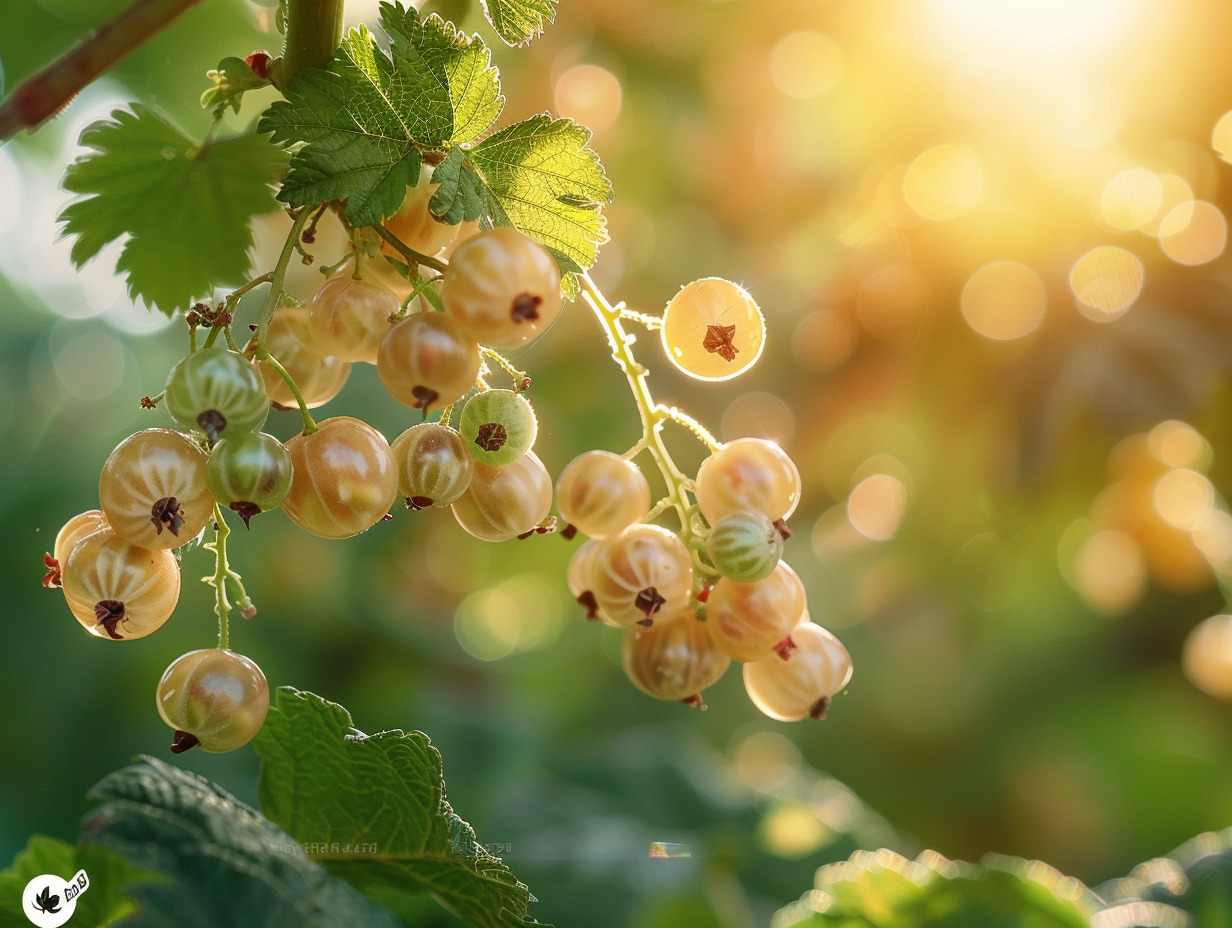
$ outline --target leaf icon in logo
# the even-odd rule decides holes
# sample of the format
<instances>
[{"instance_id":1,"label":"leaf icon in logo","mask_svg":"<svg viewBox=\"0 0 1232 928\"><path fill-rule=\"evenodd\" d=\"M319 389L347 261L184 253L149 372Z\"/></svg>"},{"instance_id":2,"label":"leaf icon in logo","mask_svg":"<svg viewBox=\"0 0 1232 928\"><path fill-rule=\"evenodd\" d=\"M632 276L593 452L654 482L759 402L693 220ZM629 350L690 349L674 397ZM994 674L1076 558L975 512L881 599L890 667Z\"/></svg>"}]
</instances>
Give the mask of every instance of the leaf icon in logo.
<instances>
[{"instance_id":1,"label":"leaf icon in logo","mask_svg":"<svg viewBox=\"0 0 1232 928\"><path fill-rule=\"evenodd\" d=\"M53 914L59 911L59 903L60 899L59 895L52 894L50 886L46 886L42 891L35 899L34 905L38 910L49 914Z\"/></svg>"}]
</instances>

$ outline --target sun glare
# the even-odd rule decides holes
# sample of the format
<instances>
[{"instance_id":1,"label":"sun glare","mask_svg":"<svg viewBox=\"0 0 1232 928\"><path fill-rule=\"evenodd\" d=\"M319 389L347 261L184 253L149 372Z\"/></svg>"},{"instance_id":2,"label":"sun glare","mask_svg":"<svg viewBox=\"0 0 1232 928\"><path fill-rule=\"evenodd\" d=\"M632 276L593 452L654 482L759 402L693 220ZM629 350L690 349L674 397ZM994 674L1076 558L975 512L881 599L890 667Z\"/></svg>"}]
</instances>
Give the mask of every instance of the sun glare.
<instances>
[{"instance_id":1,"label":"sun glare","mask_svg":"<svg viewBox=\"0 0 1232 928\"><path fill-rule=\"evenodd\" d=\"M982 47L997 46L1007 49L1015 48L1033 52L1094 51L1113 45L1132 21L1137 3L1132 0L933 0L944 19L948 34L964 43L977 43Z\"/></svg>"}]
</instances>

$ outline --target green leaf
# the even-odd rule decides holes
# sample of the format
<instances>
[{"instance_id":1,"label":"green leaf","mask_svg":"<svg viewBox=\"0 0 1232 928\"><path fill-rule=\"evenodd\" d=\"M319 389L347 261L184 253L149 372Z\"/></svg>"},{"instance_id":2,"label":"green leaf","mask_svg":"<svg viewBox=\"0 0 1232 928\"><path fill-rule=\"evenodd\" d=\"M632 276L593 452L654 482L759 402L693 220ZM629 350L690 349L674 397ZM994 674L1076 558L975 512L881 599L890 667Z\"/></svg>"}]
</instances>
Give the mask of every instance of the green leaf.
<instances>
[{"instance_id":1,"label":"green leaf","mask_svg":"<svg viewBox=\"0 0 1232 928\"><path fill-rule=\"evenodd\" d=\"M258 76L243 58L228 57L221 60L217 69L207 72L207 76L214 84L202 94L201 105L205 108L214 110L216 116L221 115L229 105L237 114L240 109L243 93L268 86L269 81Z\"/></svg>"},{"instance_id":2,"label":"green leaf","mask_svg":"<svg viewBox=\"0 0 1232 928\"><path fill-rule=\"evenodd\" d=\"M913 861L884 849L874 852L858 851L847 861L824 866L817 871L814 890L797 903L777 912L771 928L997 928L1090 928L1089 915L1099 908L1099 899L1078 882L1041 863L990 855L981 866L949 861L930 851Z\"/></svg>"},{"instance_id":3,"label":"green leaf","mask_svg":"<svg viewBox=\"0 0 1232 928\"><path fill-rule=\"evenodd\" d=\"M1183 910L1192 916L1192 924L1204 928L1232 928L1232 828L1221 832L1201 834L1187 842L1167 856L1140 864L1128 877L1100 890L1101 894L1110 899L1109 909L1131 905L1130 913L1147 905L1157 912L1166 908ZM1180 924L1184 916L1176 912L1170 921Z\"/></svg>"},{"instance_id":4,"label":"green leaf","mask_svg":"<svg viewBox=\"0 0 1232 928\"><path fill-rule=\"evenodd\" d=\"M472 148L466 157L479 176L486 208L496 223L512 225L543 243L556 254L565 274L592 266L597 258L598 246L607 240L606 225L600 206L612 199L612 187L595 152L587 147L591 131L569 119L553 119L542 113L505 128Z\"/></svg>"},{"instance_id":5,"label":"green leaf","mask_svg":"<svg viewBox=\"0 0 1232 928\"><path fill-rule=\"evenodd\" d=\"M432 182L439 185L429 203L429 211L439 219L452 225L465 221L474 221L486 214L482 182L472 169L466 165L462 149L456 146L433 170Z\"/></svg>"},{"instance_id":6,"label":"green leaf","mask_svg":"<svg viewBox=\"0 0 1232 928\"><path fill-rule=\"evenodd\" d=\"M286 145L307 142L294 156L279 197L293 206L312 206L328 200L346 199L346 216L355 225L371 225L394 213L403 201L407 187L418 184L422 149L439 150L474 138L487 129L502 111L504 101L496 70L490 66L490 53L478 36L468 37L435 15L421 21L415 10L383 3L380 22L391 41L391 58L379 49L364 26L347 34L328 70L305 70L283 100L272 105L259 124L259 132L272 132L274 141Z\"/></svg>"},{"instance_id":7,"label":"green leaf","mask_svg":"<svg viewBox=\"0 0 1232 928\"><path fill-rule=\"evenodd\" d=\"M81 840L101 844L134 865L165 875L165 882L137 884L130 891L140 911L125 923L126 928L228 928L238 925L260 925L266 928L330 928L343 925L400 928L401 921L307 859L295 840L259 813L241 803L207 779L148 757L103 779L89 794L101 803L86 820Z\"/></svg>"},{"instance_id":8,"label":"green leaf","mask_svg":"<svg viewBox=\"0 0 1232 928\"><path fill-rule=\"evenodd\" d=\"M198 145L148 109L134 104L131 111L115 110L110 119L94 123L83 132L80 144L92 150L68 167L64 180L66 190L88 196L69 205L60 216L65 234L77 236L70 255L79 268L108 243L127 235L116 269L127 275L129 293L170 315L220 286L242 283L249 267L250 218L277 208L270 186L285 164L285 155L260 136L245 136Z\"/></svg>"},{"instance_id":9,"label":"green leaf","mask_svg":"<svg viewBox=\"0 0 1232 928\"><path fill-rule=\"evenodd\" d=\"M84 868L90 881L89 889L78 897L71 925L96 927L111 924L133 911L135 907L124 891L126 884L151 875L128 864L119 857L99 845L73 846L57 839L36 835L30 839L25 849L17 855L11 867L0 874L0 928L29 926L29 922L19 914L22 910L21 897L26 885L31 879L44 874L55 874L67 880Z\"/></svg>"},{"instance_id":10,"label":"green leaf","mask_svg":"<svg viewBox=\"0 0 1232 928\"><path fill-rule=\"evenodd\" d=\"M456 914L483 928L537 925L528 915L529 892L503 863L480 847L470 826L454 813L445 798L440 755L422 732L387 731L370 736L356 730L346 709L310 694L283 687L254 745L263 762L260 784L261 801L270 818L287 828L329 871L368 891L386 893L429 891Z\"/></svg>"},{"instance_id":11,"label":"green leaf","mask_svg":"<svg viewBox=\"0 0 1232 928\"><path fill-rule=\"evenodd\" d=\"M382 29L390 37L392 57L396 61L420 61L445 93L451 110L452 127L445 141L452 143L469 142L485 132L501 114L504 104L497 71L490 63L490 52L478 36L468 37L439 16L429 16L421 21L416 10L405 10L401 4L381 3L380 18Z\"/></svg>"},{"instance_id":12,"label":"green leaf","mask_svg":"<svg viewBox=\"0 0 1232 928\"><path fill-rule=\"evenodd\" d=\"M557 0L482 0L486 17L502 40L512 46L524 45L541 34L546 24L554 21Z\"/></svg>"}]
</instances>

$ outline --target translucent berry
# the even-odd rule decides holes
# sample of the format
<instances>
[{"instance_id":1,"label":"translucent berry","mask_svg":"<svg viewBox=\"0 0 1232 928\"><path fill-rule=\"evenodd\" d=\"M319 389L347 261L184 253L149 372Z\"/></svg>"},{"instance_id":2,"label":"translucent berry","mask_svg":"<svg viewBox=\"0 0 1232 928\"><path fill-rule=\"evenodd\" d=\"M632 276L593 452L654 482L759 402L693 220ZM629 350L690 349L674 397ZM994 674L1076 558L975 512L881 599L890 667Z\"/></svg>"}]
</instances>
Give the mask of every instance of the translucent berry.
<instances>
[{"instance_id":1,"label":"translucent berry","mask_svg":"<svg viewBox=\"0 0 1232 928\"><path fill-rule=\"evenodd\" d=\"M315 344L308 326L309 309L305 306L280 308L274 314L267 329L266 343L267 351L289 372L309 409L319 407L337 395L345 384L349 376L351 364L326 353ZM298 403L283 377L267 363L261 363L260 372L269 401L283 408L294 408Z\"/></svg>"},{"instance_id":2,"label":"translucent berry","mask_svg":"<svg viewBox=\"0 0 1232 928\"><path fill-rule=\"evenodd\" d=\"M269 694L267 680L258 665L247 657L225 649L203 649L184 654L167 667L158 684L156 692L156 706L161 717L176 733L170 750L180 753L198 745L208 752L219 753L231 751L251 741L263 724L269 708Z\"/></svg>"},{"instance_id":3,"label":"translucent berry","mask_svg":"<svg viewBox=\"0 0 1232 928\"><path fill-rule=\"evenodd\" d=\"M784 562L780 561L768 577L753 583L742 583L723 577L716 582L707 599L707 617L717 644L732 658L742 661L756 660L771 652L791 634L794 627L804 619L806 610L806 597L803 585L795 572Z\"/></svg>"},{"instance_id":4,"label":"translucent berry","mask_svg":"<svg viewBox=\"0 0 1232 928\"><path fill-rule=\"evenodd\" d=\"M724 577L743 583L753 583L769 576L779 563L783 550L783 535L767 516L753 509L725 515L713 525L707 540L707 554L712 564Z\"/></svg>"},{"instance_id":5,"label":"translucent berry","mask_svg":"<svg viewBox=\"0 0 1232 928\"><path fill-rule=\"evenodd\" d=\"M63 563L63 585L66 602L77 621L92 635L110 640L129 640L144 637L161 627L175 610L180 589L180 570L175 555L168 549L148 550L130 544L107 527L80 539Z\"/></svg>"},{"instance_id":6,"label":"translucent berry","mask_svg":"<svg viewBox=\"0 0 1232 928\"><path fill-rule=\"evenodd\" d=\"M686 285L667 304L660 331L666 353L675 366L694 378L711 381L727 380L750 368L759 358L764 347L765 327L763 315L752 297L740 286L720 278L705 278Z\"/></svg>"},{"instance_id":7,"label":"translucent berry","mask_svg":"<svg viewBox=\"0 0 1232 928\"><path fill-rule=\"evenodd\" d=\"M421 509L431 506L444 507L456 502L468 488L474 473L474 463L459 432L441 423L421 423L405 431L394 440L391 447L398 473L399 493L404 496L408 508Z\"/></svg>"},{"instance_id":8,"label":"translucent berry","mask_svg":"<svg viewBox=\"0 0 1232 928\"><path fill-rule=\"evenodd\" d=\"M173 367L167 381L165 400L168 411L180 425L203 432L211 442L256 430L264 423L269 411L268 399L260 375L242 355L231 350L213 348L199 350L189 355Z\"/></svg>"},{"instance_id":9,"label":"translucent berry","mask_svg":"<svg viewBox=\"0 0 1232 928\"><path fill-rule=\"evenodd\" d=\"M382 340L391 328L390 318L400 310L401 304L397 295L373 273L356 278L349 266L345 266L330 277L314 297L310 307L309 326L313 340L321 353L331 355L344 361L375 363Z\"/></svg>"},{"instance_id":10,"label":"translucent berry","mask_svg":"<svg viewBox=\"0 0 1232 928\"><path fill-rule=\"evenodd\" d=\"M495 467L475 462L473 476L467 491L451 506L455 517L465 531L477 538L488 541L503 541L512 539L531 531L548 516L552 499L552 483L550 475L532 450L510 464Z\"/></svg>"},{"instance_id":11,"label":"translucent berry","mask_svg":"<svg viewBox=\"0 0 1232 928\"><path fill-rule=\"evenodd\" d=\"M103 466L99 488L101 508L115 532L130 543L149 549L175 548L188 542L201 532L211 518L215 501L208 488L206 473L207 454L187 436L169 429L147 429L129 436L116 447Z\"/></svg>"},{"instance_id":12,"label":"translucent berry","mask_svg":"<svg viewBox=\"0 0 1232 928\"><path fill-rule=\"evenodd\" d=\"M552 324L561 310L560 275L555 259L544 247L513 228L499 227L480 232L456 248L442 282L441 298L448 313L480 344L501 349L516 348L534 339Z\"/></svg>"},{"instance_id":13,"label":"translucent berry","mask_svg":"<svg viewBox=\"0 0 1232 928\"><path fill-rule=\"evenodd\" d=\"M221 440L212 450L207 463L207 481L211 492L217 502L239 514L247 525L253 516L277 508L289 493L292 483L292 461L286 447L274 436L261 432Z\"/></svg>"},{"instance_id":14,"label":"translucent berry","mask_svg":"<svg viewBox=\"0 0 1232 928\"><path fill-rule=\"evenodd\" d=\"M407 188L405 199L395 214L384 221L385 228L409 248L423 255L434 256L453 242L458 236L459 226L442 222L432 215L429 208L430 200L439 188L439 184L431 182L433 168L426 164L421 166L419 181L416 186ZM383 241L382 252L395 257L401 257L398 251Z\"/></svg>"},{"instance_id":15,"label":"translucent berry","mask_svg":"<svg viewBox=\"0 0 1232 928\"><path fill-rule=\"evenodd\" d=\"M621 627L648 626L659 616L670 616L688 607L691 597L693 577L691 558L684 545L676 535L659 526L637 523L601 543L594 570L594 595L599 609Z\"/></svg>"},{"instance_id":16,"label":"translucent berry","mask_svg":"<svg viewBox=\"0 0 1232 928\"><path fill-rule=\"evenodd\" d=\"M579 455L562 470L557 482L557 506L565 520L591 538L604 539L617 534L646 515L651 506L650 489L643 473L634 463L608 451L592 450Z\"/></svg>"},{"instance_id":17,"label":"translucent berry","mask_svg":"<svg viewBox=\"0 0 1232 928\"><path fill-rule=\"evenodd\" d=\"M700 693L719 679L730 665L730 658L719 650L712 638L707 623L698 619L692 609L687 608L656 623L649 628L635 627L626 632L622 647L622 664L628 678L641 690L652 697L668 700L684 700L703 709Z\"/></svg>"},{"instance_id":18,"label":"translucent berry","mask_svg":"<svg viewBox=\"0 0 1232 928\"><path fill-rule=\"evenodd\" d=\"M746 692L757 708L771 718L782 721L795 721L807 718L824 719L832 697L850 682L853 668L850 656L844 646L830 632L811 622L803 622L792 631L793 648L785 659L774 653L745 665L743 671Z\"/></svg>"},{"instance_id":19,"label":"translucent berry","mask_svg":"<svg viewBox=\"0 0 1232 928\"><path fill-rule=\"evenodd\" d=\"M358 534L384 518L397 496L398 474L390 448L382 434L363 421L349 417L336 417L319 422L317 431L307 435L297 435L287 442L293 466L292 487L281 507L293 522L310 533L326 538L344 538Z\"/></svg>"},{"instance_id":20,"label":"translucent berry","mask_svg":"<svg viewBox=\"0 0 1232 928\"><path fill-rule=\"evenodd\" d=\"M412 315L396 324L382 341L377 359L378 373L388 393L403 405L426 412L444 407L458 400L476 385L481 362L478 345L448 316L435 312L423 312Z\"/></svg>"},{"instance_id":21,"label":"translucent berry","mask_svg":"<svg viewBox=\"0 0 1232 928\"><path fill-rule=\"evenodd\" d=\"M798 470L786 453L774 442L756 438L742 438L728 443L703 461L697 476L697 501L703 515L712 526L725 515L747 510L760 511L772 521L787 518L795 509L800 497L801 483Z\"/></svg>"}]
</instances>

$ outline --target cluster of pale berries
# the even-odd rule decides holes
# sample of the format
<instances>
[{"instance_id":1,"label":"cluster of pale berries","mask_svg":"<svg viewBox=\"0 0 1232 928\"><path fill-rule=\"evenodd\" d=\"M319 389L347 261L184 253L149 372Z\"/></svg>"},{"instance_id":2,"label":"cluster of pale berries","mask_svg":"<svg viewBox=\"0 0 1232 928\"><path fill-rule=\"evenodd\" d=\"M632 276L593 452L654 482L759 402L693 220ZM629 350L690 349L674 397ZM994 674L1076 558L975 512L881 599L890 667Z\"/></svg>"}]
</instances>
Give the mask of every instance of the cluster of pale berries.
<instances>
[{"instance_id":1,"label":"cluster of pale berries","mask_svg":"<svg viewBox=\"0 0 1232 928\"><path fill-rule=\"evenodd\" d=\"M637 687L651 696L705 708L700 692L719 680L733 659L744 663L744 686L753 703L767 716L785 721L824 717L831 697L849 682L853 667L846 649L831 633L808 620L804 584L781 556L788 532L785 521L798 503L801 479L793 462L775 443L749 437L725 444L702 462L694 485L698 509L709 526L693 555L676 533L641 521L651 507L647 479L630 461L604 451L587 451L566 466L557 483L557 505L564 519L590 537L573 555L568 570L568 585L591 619L626 629L622 652L624 672Z\"/></svg>"},{"instance_id":2,"label":"cluster of pale berries","mask_svg":"<svg viewBox=\"0 0 1232 928\"><path fill-rule=\"evenodd\" d=\"M121 442L105 462L100 481L100 508L72 518L57 535L45 585L62 588L71 612L88 633L105 640L135 640L156 631L173 613L181 587L177 548L195 539L226 506L245 521L279 506L302 529L328 539L351 537L383 520L400 494L409 508L450 507L462 528L482 540L501 541L550 529L552 478L532 449L537 429L534 411L519 390L488 389L482 355L523 346L549 327L561 310L560 273L550 252L510 227L479 231L457 242L458 230L429 219L423 183L386 227L419 253L450 256L438 286L442 311L407 312L412 288L393 263L361 249L323 284L308 306L282 306L270 317L264 347L273 362L256 360L256 338L245 352L212 347L196 349L172 368L162 400L183 431L160 427L140 431ZM625 662L633 681L656 697L690 699L719 676L731 657L748 661L745 678L757 704L776 718L818 715L851 673L845 650L826 631L804 623L804 593L794 572L778 561L783 522L798 498L799 478L789 460L769 442L733 442L704 464L697 480L702 515L711 523L706 555L724 579L694 588L690 554L675 534L639 521L649 511L649 489L637 466L605 451L584 454L565 469L558 488L562 516L592 537L570 565L570 581L595 617L630 628ZM269 702L267 680L253 661L224 647L189 652L170 664L156 688L157 711L175 731L172 750L230 751L250 741L263 722ZM319 407L339 393L354 362L374 363L390 396L416 411L446 410L441 421L416 424L389 443L379 431L355 417L331 417L284 443L261 430L270 408ZM736 350L726 332L704 350L734 357ZM231 321L202 311L189 321L222 327ZM808 703L799 714L786 703L805 691ZM213 583L235 579L223 563ZM239 604L246 618L255 612L246 600ZM710 595L702 613L689 608Z\"/></svg>"}]
</instances>

